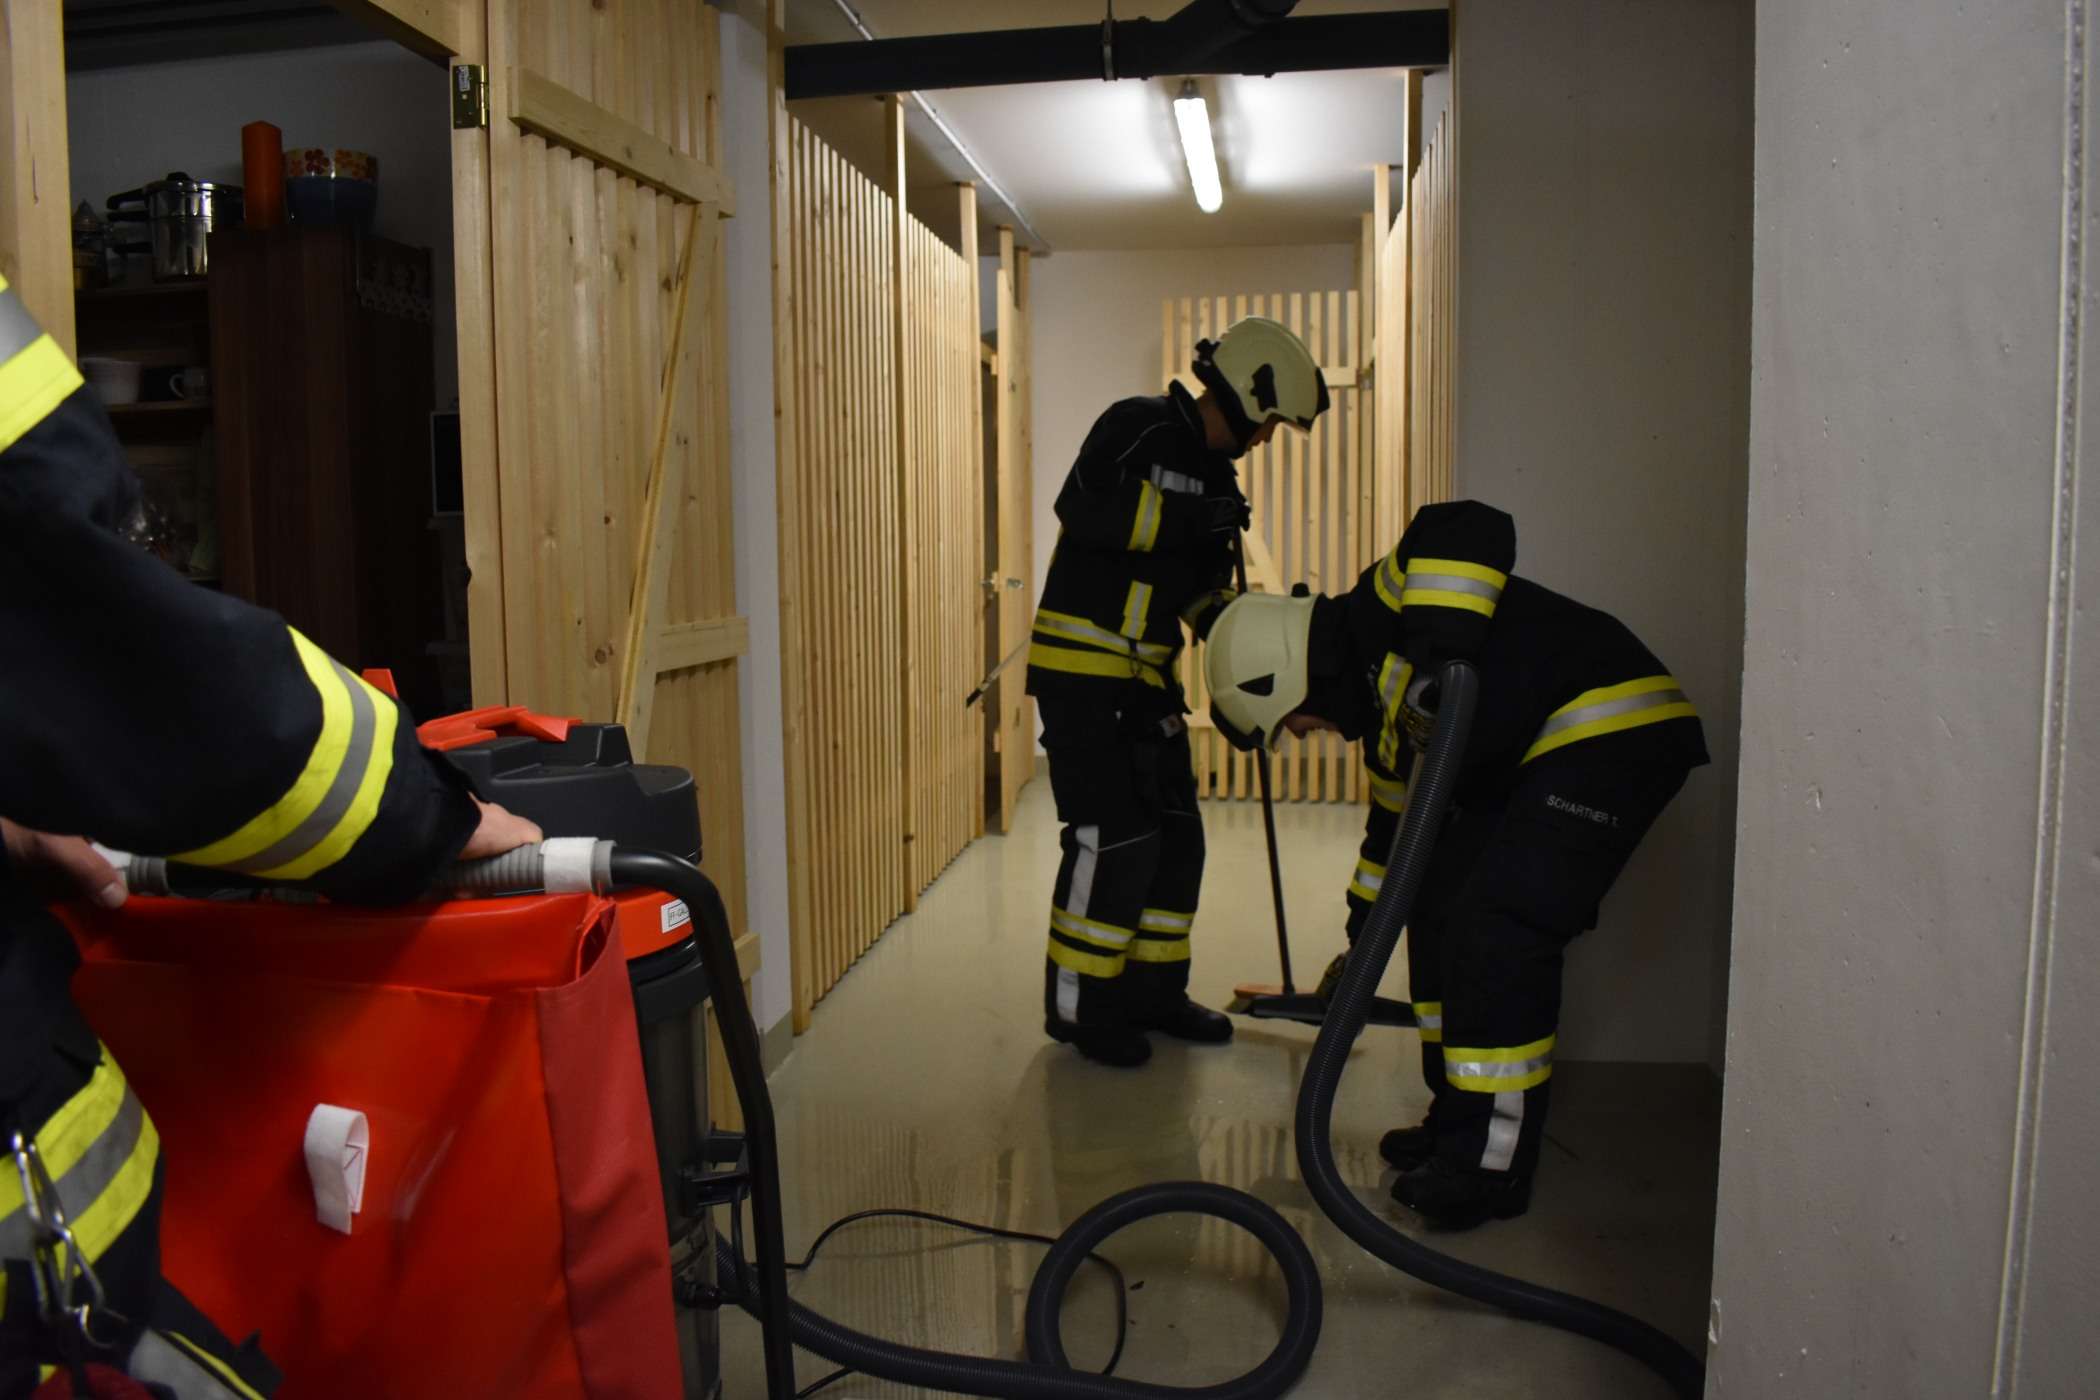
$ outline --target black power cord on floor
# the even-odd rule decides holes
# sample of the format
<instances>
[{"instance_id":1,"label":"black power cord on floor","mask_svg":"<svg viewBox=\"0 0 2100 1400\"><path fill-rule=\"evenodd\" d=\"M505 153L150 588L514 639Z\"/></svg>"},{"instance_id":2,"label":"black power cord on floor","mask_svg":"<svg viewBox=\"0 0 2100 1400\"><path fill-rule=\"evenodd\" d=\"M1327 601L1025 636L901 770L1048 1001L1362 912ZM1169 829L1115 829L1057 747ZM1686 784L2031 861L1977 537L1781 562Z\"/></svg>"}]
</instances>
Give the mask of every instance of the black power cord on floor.
<instances>
[{"instance_id":1,"label":"black power cord on floor","mask_svg":"<svg viewBox=\"0 0 2100 1400\"><path fill-rule=\"evenodd\" d=\"M849 1214L831 1223L818 1235L799 1262L789 1262L785 1267L790 1272L808 1271L822 1246L838 1232L859 1223L875 1219L902 1219L945 1226L983 1237L1050 1246L1057 1244L1055 1237L993 1226L911 1208L873 1208ZM1128 1331L1127 1282L1119 1266L1097 1252L1089 1251L1085 1257L1106 1269L1115 1283L1116 1338L1110 1357L1099 1374L1112 1375L1124 1351ZM805 1400L855 1372L851 1368L839 1368L800 1390L795 1400ZM741 1212L734 1211L732 1225L734 1235L741 1236Z\"/></svg>"}]
</instances>

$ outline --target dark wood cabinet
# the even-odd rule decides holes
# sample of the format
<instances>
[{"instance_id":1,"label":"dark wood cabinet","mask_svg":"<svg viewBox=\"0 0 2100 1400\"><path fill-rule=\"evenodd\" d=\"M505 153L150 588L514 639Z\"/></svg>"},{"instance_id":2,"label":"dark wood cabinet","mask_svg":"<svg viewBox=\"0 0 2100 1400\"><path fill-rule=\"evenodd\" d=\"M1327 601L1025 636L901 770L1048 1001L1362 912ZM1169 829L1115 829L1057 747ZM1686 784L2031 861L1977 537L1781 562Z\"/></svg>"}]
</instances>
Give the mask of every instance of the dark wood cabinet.
<instances>
[{"instance_id":1,"label":"dark wood cabinet","mask_svg":"<svg viewBox=\"0 0 2100 1400\"><path fill-rule=\"evenodd\" d=\"M431 528L429 425L434 393L430 253L348 230L292 228L214 232L210 241L210 328L223 588L276 611L334 656L352 667L388 666L413 710L434 713L438 678L429 646L444 634L438 535Z\"/></svg>"}]
</instances>

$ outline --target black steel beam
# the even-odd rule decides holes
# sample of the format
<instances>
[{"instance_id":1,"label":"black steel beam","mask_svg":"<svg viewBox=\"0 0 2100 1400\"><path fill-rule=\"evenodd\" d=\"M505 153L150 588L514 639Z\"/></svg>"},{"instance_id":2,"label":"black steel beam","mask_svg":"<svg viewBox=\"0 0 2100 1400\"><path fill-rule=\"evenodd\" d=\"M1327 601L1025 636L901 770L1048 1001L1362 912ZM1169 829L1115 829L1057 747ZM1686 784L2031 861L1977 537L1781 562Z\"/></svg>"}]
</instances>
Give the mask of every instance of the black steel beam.
<instances>
[{"instance_id":1,"label":"black steel beam","mask_svg":"<svg viewBox=\"0 0 2100 1400\"><path fill-rule=\"evenodd\" d=\"M1101 25L1034 28L789 47L785 51L785 94L796 99L1105 78L1110 68ZM1115 78L1226 74L1250 75L1383 67L1440 67L1450 62L1450 25L1446 9L1293 18L1259 27L1208 51L1189 55L1162 41L1161 30L1176 21L1127 20L1114 24L1112 71Z\"/></svg>"}]
</instances>

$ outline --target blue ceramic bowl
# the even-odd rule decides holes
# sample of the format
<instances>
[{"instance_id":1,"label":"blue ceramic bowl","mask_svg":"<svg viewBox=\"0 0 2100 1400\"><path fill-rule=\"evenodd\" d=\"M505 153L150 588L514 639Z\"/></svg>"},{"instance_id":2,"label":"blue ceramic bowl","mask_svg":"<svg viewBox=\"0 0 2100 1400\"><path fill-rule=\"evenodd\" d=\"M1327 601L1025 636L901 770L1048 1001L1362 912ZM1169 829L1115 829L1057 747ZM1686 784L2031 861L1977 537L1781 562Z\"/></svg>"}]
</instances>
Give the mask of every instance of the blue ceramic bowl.
<instances>
[{"instance_id":1,"label":"blue ceramic bowl","mask_svg":"<svg viewBox=\"0 0 2100 1400\"><path fill-rule=\"evenodd\" d=\"M332 175L298 175L285 179L285 190L288 209L297 223L315 226L349 226L361 231L369 230L376 209L377 195L376 181Z\"/></svg>"}]
</instances>

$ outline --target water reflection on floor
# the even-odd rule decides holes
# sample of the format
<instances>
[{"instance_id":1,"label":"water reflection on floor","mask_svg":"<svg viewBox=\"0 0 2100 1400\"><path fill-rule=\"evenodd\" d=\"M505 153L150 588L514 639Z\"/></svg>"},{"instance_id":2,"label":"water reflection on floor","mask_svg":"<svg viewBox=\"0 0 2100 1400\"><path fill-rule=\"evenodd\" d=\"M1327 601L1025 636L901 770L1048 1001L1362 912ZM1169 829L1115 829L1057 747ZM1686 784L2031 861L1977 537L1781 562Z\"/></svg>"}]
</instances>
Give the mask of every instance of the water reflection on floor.
<instances>
[{"instance_id":1,"label":"water reflection on floor","mask_svg":"<svg viewBox=\"0 0 2100 1400\"><path fill-rule=\"evenodd\" d=\"M1051 1235L1105 1195L1143 1182L1192 1177L1239 1186L1275 1206L1309 1240L1325 1281L1325 1322L1317 1358L1293 1394L1308 1397L1638 1397L1668 1393L1636 1365L1593 1343L1485 1311L1414 1282L1367 1256L1319 1216L1300 1180L1289 1128L1311 1029L1242 1021L1233 1045L1195 1048L1156 1038L1153 1063L1137 1072L1096 1067L1042 1036L1040 961L1057 841L1046 781L1029 786L1013 834L976 842L828 996L772 1083L783 1142L787 1241L796 1256L831 1219L874 1205L903 1205ZM1469 1260L1622 1306L1702 1348L1714 1202L1717 1096L1698 1070L1567 1065L1558 1072L1552 1130L1530 1214L1434 1242ZM841 1233L792 1289L801 1300L864 1331L925 1346L1003 1356L1021 1354L1022 1312L1039 1249L971 1239L931 1226L877 1220ZM1218 1381L1255 1365L1275 1344L1283 1294L1274 1268L1252 1238L1221 1222L1169 1217L1121 1233L1106 1248L1132 1282L1124 1376L1189 1385ZM1276 952L1257 804L1206 803L1210 859L1195 933L1194 993L1221 1006L1235 982L1276 980ZM1305 804L1277 808L1299 979L1307 982L1341 944L1343 897L1361 830L1361 808ZM1341 1169L1401 1229L1420 1223L1386 1198L1377 1134L1418 1117L1425 1103L1411 1032L1371 1030L1358 1045L1335 1112ZM1065 1341L1075 1366L1099 1366L1112 1345L1112 1294L1099 1270L1083 1270L1065 1311ZM724 1319L726 1400L762 1397L756 1326L740 1315ZM923 1394L908 1387L856 1375L824 1390L834 1400ZM798 1379L804 1386L835 1368L798 1352ZM1385 990L1405 991L1396 969Z\"/></svg>"}]
</instances>

